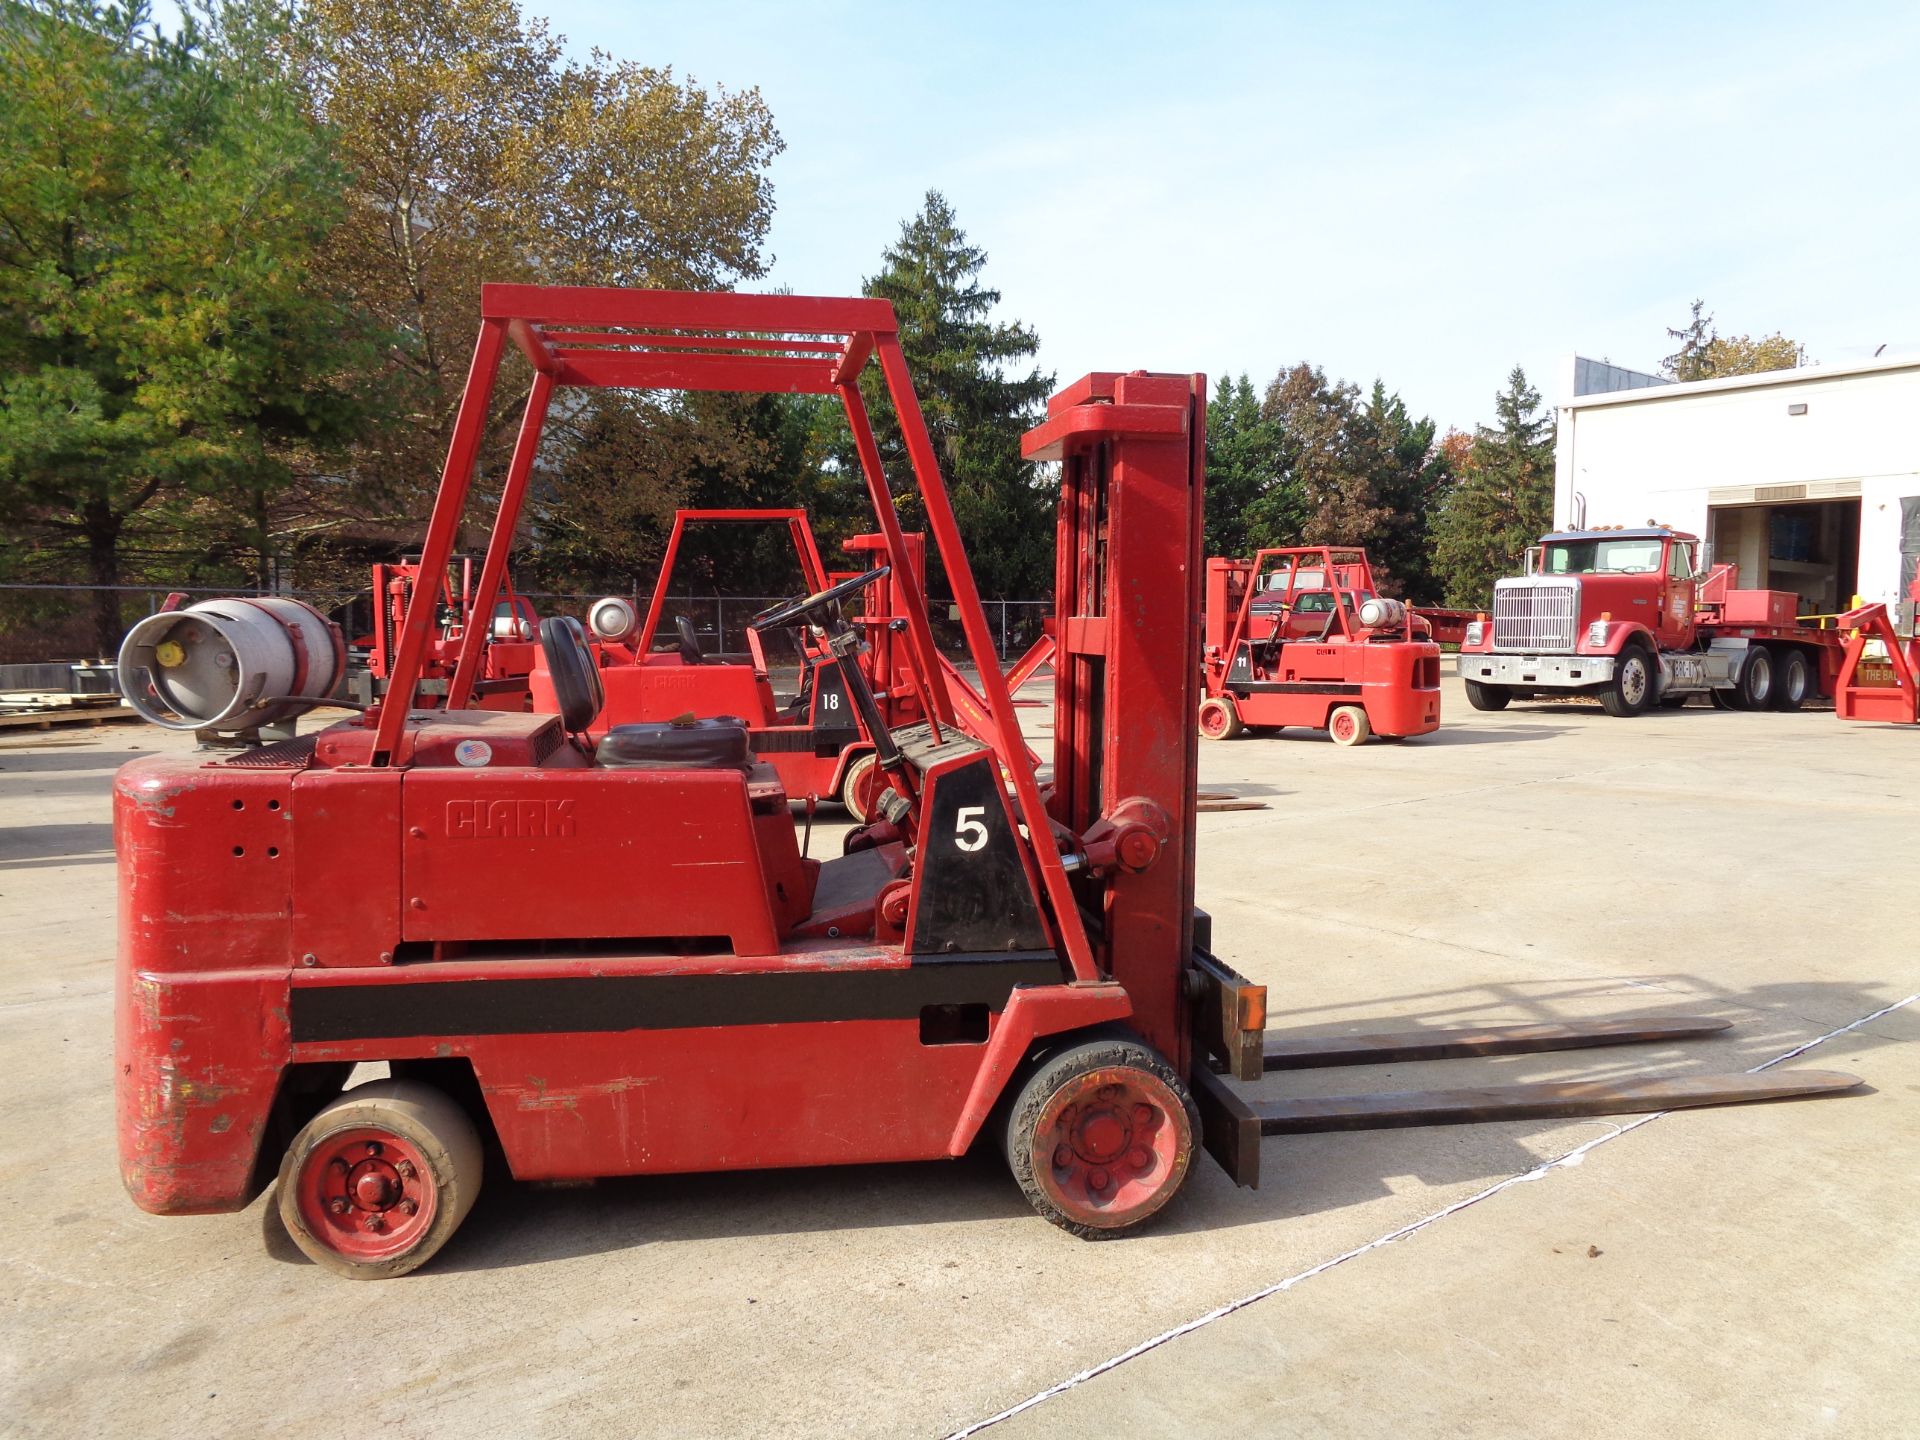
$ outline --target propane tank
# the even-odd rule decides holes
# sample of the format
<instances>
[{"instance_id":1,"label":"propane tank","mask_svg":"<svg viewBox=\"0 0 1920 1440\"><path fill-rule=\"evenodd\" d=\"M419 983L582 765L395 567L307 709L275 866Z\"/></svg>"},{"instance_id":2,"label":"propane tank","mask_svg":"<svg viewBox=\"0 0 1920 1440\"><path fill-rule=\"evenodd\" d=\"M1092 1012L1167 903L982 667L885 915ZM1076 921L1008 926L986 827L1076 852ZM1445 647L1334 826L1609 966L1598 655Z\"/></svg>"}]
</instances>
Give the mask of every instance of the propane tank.
<instances>
[{"instance_id":1,"label":"propane tank","mask_svg":"<svg viewBox=\"0 0 1920 1440\"><path fill-rule=\"evenodd\" d=\"M1358 611L1358 619L1362 627L1372 629L1398 628L1406 623L1407 608L1403 602L1392 597L1374 596L1362 602Z\"/></svg>"},{"instance_id":2,"label":"propane tank","mask_svg":"<svg viewBox=\"0 0 1920 1440\"><path fill-rule=\"evenodd\" d=\"M603 642L618 643L630 639L638 629L640 621L636 607L630 600L618 597L608 597L595 602L588 611L588 625L595 637Z\"/></svg>"},{"instance_id":3,"label":"propane tank","mask_svg":"<svg viewBox=\"0 0 1920 1440\"><path fill-rule=\"evenodd\" d=\"M236 732L291 719L325 700L337 686L345 669L345 651L340 629L307 604L282 597L238 597L200 602L184 609L153 614L134 626L121 646L117 666L123 698L146 720L168 729Z\"/></svg>"},{"instance_id":4,"label":"propane tank","mask_svg":"<svg viewBox=\"0 0 1920 1440\"><path fill-rule=\"evenodd\" d=\"M497 641L525 641L532 639L532 629L528 621L516 612L496 616L492 623L491 638Z\"/></svg>"}]
</instances>

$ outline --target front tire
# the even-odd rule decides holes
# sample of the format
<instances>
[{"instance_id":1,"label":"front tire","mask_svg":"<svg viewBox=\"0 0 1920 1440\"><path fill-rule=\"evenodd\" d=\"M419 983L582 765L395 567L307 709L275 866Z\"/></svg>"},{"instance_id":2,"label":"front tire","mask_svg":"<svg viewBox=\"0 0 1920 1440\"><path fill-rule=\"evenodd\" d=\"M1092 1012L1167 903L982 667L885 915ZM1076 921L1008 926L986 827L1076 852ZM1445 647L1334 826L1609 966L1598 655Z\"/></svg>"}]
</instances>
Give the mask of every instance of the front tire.
<instances>
[{"instance_id":1,"label":"front tire","mask_svg":"<svg viewBox=\"0 0 1920 1440\"><path fill-rule=\"evenodd\" d=\"M1603 707L1609 715L1624 718L1640 715L1653 703L1657 682L1657 670L1652 656L1643 645L1629 644L1622 649L1616 663L1614 675L1600 695Z\"/></svg>"},{"instance_id":2,"label":"front tire","mask_svg":"<svg viewBox=\"0 0 1920 1440\"><path fill-rule=\"evenodd\" d=\"M1812 666L1804 652L1798 649L1784 649L1779 656L1776 670L1774 700L1775 708L1784 712L1798 711L1810 696L1814 686Z\"/></svg>"},{"instance_id":3,"label":"front tire","mask_svg":"<svg viewBox=\"0 0 1920 1440\"><path fill-rule=\"evenodd\" d=\"M1015 1179L1035 1210L1046 1220L1084 1239L1103 1239L1139 1225L1158 1213L1181 1188L1190 1170L1200 1118L1193 1099L1175 1069L1152 1048L1135 1039L1114 1034L1071 1044L1047 1057L1018 1091L1008 1115L1004 1145Z\"/></svg>"},{"instance_id":4,"label":"front tire","mask_svg":"<svg viewBox=\"0 0 1920 1440\"><path fill-rule=\"evenodd\" d=\"M1244 732L1245 726L1231 697L1223 695L1202 700L1199 711L1199 727L1201 736L1209 740L1229 740L1237 738Z\"/></svg>"},{"instance_id":5,"label":"front tire","mask_svg":"<svg viewBox=\"0 0 1920 1440\"><path fill-rule=\"evenodd\" d=\"M1512 698L1512 692L1506 687L1491 685L1469 679L1464 681L1467 699L1471 707L1478 711L1497 712L1506 709Z\"/></svg>"},{"instance_id":6,"label":"front tire","mask_svg":"<svg viewBox=\"0 0 1920 1440\"><path fill-rule=\"evenodd\" d=\"M326 1106L298 1133L282 1161L277 1188L278 1213L291 1238L316 1265L351 1279L382 1279L409 1273L433 1257L466 1217L479 1193L484 1165L481 1141L471 1118L444 1092L416 1082L384 1080L355 1087Z\"/></svg>"}]
</instances>

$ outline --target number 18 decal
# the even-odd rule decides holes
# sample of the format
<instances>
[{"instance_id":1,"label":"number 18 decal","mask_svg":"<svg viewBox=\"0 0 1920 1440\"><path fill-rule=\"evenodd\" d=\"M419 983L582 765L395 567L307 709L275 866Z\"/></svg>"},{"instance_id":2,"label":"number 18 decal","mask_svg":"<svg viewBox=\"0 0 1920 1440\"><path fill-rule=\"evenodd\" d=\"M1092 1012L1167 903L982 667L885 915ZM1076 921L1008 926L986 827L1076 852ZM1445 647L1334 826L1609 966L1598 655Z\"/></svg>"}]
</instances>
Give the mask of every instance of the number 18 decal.
<instances>
[{"instance_id":1,"label":"number 18 decal","mask_svg":"<svg viewBox=\"0 0 1920 1440\"><path fill-rule=\"evenodd\" d=\"M986 813L986 806L960 806L956 818L955 844L959 850L970 853L982 850L988 838L988 831L981 818Z\"/></svg>"}]
</instances>

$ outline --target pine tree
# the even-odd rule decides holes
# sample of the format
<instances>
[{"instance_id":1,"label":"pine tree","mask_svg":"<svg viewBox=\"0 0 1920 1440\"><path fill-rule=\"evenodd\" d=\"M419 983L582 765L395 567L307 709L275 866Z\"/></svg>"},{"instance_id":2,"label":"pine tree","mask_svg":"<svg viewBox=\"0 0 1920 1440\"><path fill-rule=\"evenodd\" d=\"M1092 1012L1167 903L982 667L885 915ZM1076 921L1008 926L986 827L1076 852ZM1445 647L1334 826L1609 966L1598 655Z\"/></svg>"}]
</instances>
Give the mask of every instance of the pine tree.
<instances>
[{"instance_id":1,"label":"pine tree","mask_svg":"<svg viewBox=\"0 0 1920 1440\"><path fill-rule=\"evenodd\" d=\"M1541 413L1541 399L1517 365L1510 374L1506 390L1496 397L1497 426L1478 428L1463 473L1447 494L1436 523L1434 565L1446 588L1445 603L1461 606L1488 606L1494 580L1515 573L1526 548L1549 528L1552 513L1554 454L1553 421Z\"/></svg>"},{"instance_id":2,"label":"pine tree","mask_svg":"<svg viewBox=\"0 0 1920 1440\"><path fill-rule=\"evenodd\" d=\"M865 283L865 293L892 302L899 322L902 350L981 593L985 597L1030 598L1050 593L1053 571L1055 482L1020 459L1020 436L1037 421L1055 382L1052 374L1024 367L1040 348L1036 331L1015 321L996 322L990 318L1002 295L979 280L989 256L968 241L950 205L938 191L928 191L921 211L902 225L899 239L883 252L883 269ZM869 366L860 381L889 483L897 498L910 487L911 469L897 418L875 367ZM832 450L842 471L857 474L858 461L839 421ZM915 529L925 522L917 501L900 505L903 525ZM929 555L929 585L938 593L946 585L937 556Z\"/></svg>"},{"instance_id":3,"label":"pine tree","mask_svg":"<svg viewBox=\"0 0 1920 1440\"><path fill-rule=\"evenodd\" d=\"M1300 522L1297 489L1285 464L1280 423L1263 415L1258 397L1247 376L1222 376L1207 409L1206 552L1209 556L1249 556L1256 547L1252 529L1257 522L1265 533L1297 534Z\"/></svg>"},{"instance_id":4,"label":"pine tree","mask_svg":"<svg viewBox=\"0 0 1920 1440\"><path fill-rule=\"evenodd\" d=\"M1435 445L1436 426L1430 418L1412 419L1402 399L1376 379L1367 401L1355 417L1360 447L1380 514L1372 530L1363 537L1382 592L1417 599L1432 597L1438 587L1432 564L1432 528L1435 510L1450 474L1447 458Z\"/></svg>"}]
</instances>

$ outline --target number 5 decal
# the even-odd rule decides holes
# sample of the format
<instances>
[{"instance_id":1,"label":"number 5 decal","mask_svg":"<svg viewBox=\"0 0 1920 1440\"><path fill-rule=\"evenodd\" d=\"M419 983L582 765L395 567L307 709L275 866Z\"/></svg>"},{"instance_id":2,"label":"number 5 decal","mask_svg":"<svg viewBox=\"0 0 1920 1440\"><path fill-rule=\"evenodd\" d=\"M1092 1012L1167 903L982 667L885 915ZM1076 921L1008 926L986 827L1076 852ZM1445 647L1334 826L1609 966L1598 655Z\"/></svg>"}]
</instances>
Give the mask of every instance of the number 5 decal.
<instances>
[{"instance_id":1,"label":"number 5 decal","mask_svg":"<svg viewBox=\"0 0 1920 1440\"><path fill-rule=\"evenodd\" d=\"M986 810L986 806L965 806L958 809L956 820L955 844L959 850L970 853L982 850L988 838L988 831L981 819Z\"/></svg>"}]
</instances>

